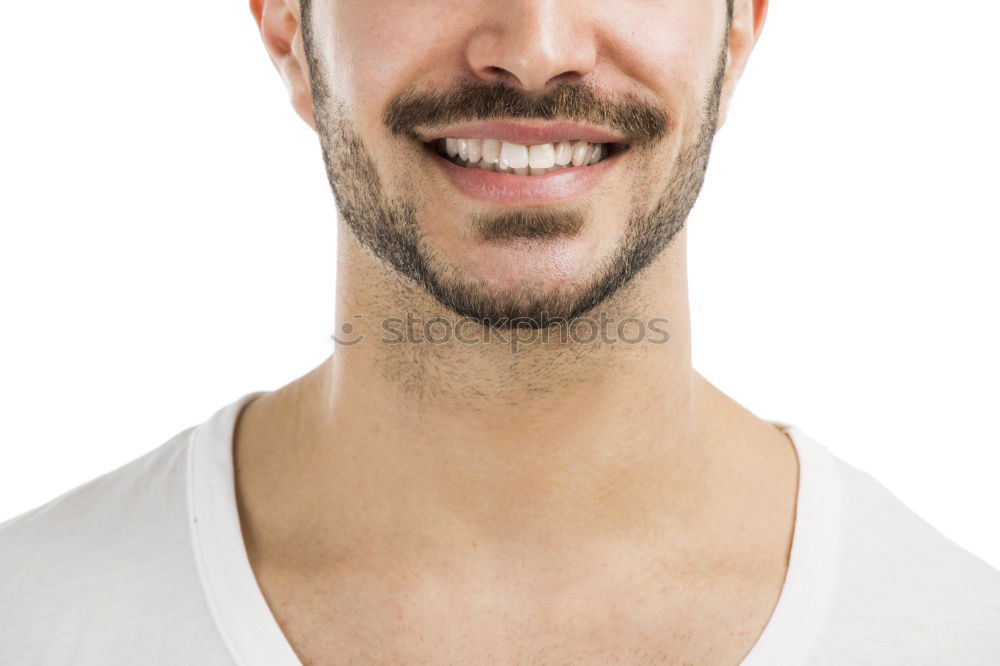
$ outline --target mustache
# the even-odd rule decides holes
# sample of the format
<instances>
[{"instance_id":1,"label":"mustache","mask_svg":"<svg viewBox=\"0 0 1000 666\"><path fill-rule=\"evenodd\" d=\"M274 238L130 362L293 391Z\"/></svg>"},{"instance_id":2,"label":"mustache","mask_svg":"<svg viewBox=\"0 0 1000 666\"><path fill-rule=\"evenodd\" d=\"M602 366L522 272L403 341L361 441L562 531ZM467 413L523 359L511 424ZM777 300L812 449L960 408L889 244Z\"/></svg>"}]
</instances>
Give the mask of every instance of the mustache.
<instances>
[{"instance_id":1,"label":"mustache","mask_svg":"<svg viewBox=\"0 0 1000 666\"><path fill-rule=\"evenodd\" d=\"M416 138L416 128L446 125L461 122L516 119L521 120L566 120L589 124L613 131L623 136L629 144L640 145L655 143L666 134L671 124L668 115L660 109L629 93L606 96L587 83L567 83L541 94L529 94L503 83L463 82L446 92L407 89L390 101L383 114L383 122L392 135Z\"/></svg>"}]
</instances>

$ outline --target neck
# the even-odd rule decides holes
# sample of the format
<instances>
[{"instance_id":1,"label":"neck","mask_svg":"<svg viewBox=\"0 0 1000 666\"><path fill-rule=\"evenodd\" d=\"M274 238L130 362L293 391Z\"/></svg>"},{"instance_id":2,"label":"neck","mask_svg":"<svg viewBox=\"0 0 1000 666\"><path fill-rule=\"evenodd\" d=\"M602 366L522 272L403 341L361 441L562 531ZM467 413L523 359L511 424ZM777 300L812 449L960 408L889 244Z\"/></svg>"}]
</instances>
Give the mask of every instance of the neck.
<instances>
[{"instance_id":1,"label":"neck","mask_svg":"<svg viewBox=\"0 0 1000 666\"><path fill-rule=\"evenodd\" d=\"M735 429L763 433L759 423L716 391L691 368L683 232L665 254L606 307L589 315L596 322L609 321L610 343L540 341L535 333L468 344L453 339L433 345L418 337L387 345L382 321L417 311L424 320L439 316L453 324L458 322L425 295L368 264L360 253L341 260L337 322L351 322L355 328L340 338L361 341L339 346L323 365L286 387L258 399L245 410L237 432L238 461L246 461L242 488L267 487L269 502L255 514L262 531L248 530L248 546L261 533L290 535L307 524L322 555L391 552L404 543L410 556L417 548L468 548L471 543L573 551L586 542L618 540L624 535L659 540L703 519L719 499L706 491L712 481L735 472L719 462L731 458L725 447ZM658 335L631 344L615 339L617 323L629 316L645 323L665 317L669 341ZM291 523L282 507L303 507ZM482 339L483 331L466 327L464 337ZM635 326L623 330L630 341L638 337ZM444 324L431 334L443 335Z\"/></svg>"}]
</instances>

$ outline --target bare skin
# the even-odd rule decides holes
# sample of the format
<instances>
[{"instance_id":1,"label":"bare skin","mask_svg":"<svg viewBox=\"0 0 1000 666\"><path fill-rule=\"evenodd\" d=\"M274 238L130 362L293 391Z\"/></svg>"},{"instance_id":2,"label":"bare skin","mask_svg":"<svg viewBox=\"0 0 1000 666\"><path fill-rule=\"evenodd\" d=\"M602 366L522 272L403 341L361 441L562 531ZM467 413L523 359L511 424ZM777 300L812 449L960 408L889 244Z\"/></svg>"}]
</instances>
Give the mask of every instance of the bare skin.
<instances>
[{"instance_id":1,"label":"bare skin","mask_svg":"<svg viewBox=\"0 0 1000 666\"><path fill-rule=\"evenodd\" d=\"M254 571L278 621L304 663L669 663L736 664L748 652L770 618L784 579L794 523L797 464L792 446L781 432L731 401L683 362L688 345L684 322L674 319L672 343L662 348L635 347L587 364L587 377L522 404L493 394L494 405L461 401L471 390L495 391L480 371L449 371L450 396L415 397L385 375L380 347L340 349L321 366L286 387L257 399L243 412L236 439L237 478L244 533Z\"/></svg>"},{"instance_id":2,"label":"bare skin","mask_svg":"<svg viewBox=\"0 0 1000 666\"><path fill-rule=\"evenodd\" d=\"M338 248L337 321L364 312L361 328L370 337L357 346L339 346L323 364L290 384L253 401L240 416L234 443L239 509L248 555L264 595L292 647L306 664L456 663L737 664L749 651L772 615L784 581L793 531L798 470L793 446L783 433L734 402L698 374L691 365L684 230L635 278L595 310L610 316L669 317L669 343L598 345L529 342L514 353L505 344L378 344L374 322L406 312L455 319L436 299L380 261L341 223ZM589 209L595 216L568 250L556 244L515 254L498 247L490 271L517 265L542 291L559 278L589 266L579 257L605 254L621 232L611 213L645 176L639 169L621 169L619 185L593 194ZM542 26L529 43L465 41L469 63L504 62L525 90L544 85L559 72L599 67L575 41L544 40L544 9L557 10L559 2L511 2L522 9L503 30ZM297 4L278 0L253 0L251 4L272 57L288 83L295 108L314 127ZM721 117L764 18L766 2L736 1ZM662 70L675 88L705 92L715 52L707 48ZM703 25L705 41L718 42L720 14L699 2L683 0L672 17L682 33ZM459 216L474 206L445 192L438 181L416 179L422 203ZM364 73L332 74L330 86L357 103L355 115L366 128ZM465 239L421 220L439 254L461 270ZM316 11L342 22L368 20L371 5L330 0ZM642 70L607 38L597 50L633 73ZM360 61L379 53L331 39L326 46L334 64L342 47ZM402 149L373 132L365 136L376 157ZM576 13L598 35L605 26L594 2L594 14ZM399 65L395 90L411 82L413 67ZM445 12L450 3L428 0L413 11ZM388 183L395 183L392 159L377 162ZM446 30L482 35L480 27L452 24ZM657 150L676 155L684 134ZM546 273L554 254L562 258L559 276ZM429 17L408 15L409 24L436 25ZM650 90L667 90L666 82L645 81ZM377 24L391 33L394 17ZM617 14L637 3L624 0Z\"/></svg>"}]
</instances>

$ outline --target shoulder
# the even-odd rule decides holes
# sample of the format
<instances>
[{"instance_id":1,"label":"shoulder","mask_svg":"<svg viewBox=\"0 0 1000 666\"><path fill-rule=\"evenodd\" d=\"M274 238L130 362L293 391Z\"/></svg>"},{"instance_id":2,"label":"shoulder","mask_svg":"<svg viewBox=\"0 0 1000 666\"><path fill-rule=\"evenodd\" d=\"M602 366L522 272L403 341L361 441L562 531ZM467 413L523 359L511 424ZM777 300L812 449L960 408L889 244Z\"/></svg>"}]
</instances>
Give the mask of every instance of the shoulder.
<instances>
[{"instance_id":1,"label":"shoulder","mask_svg":"<svg viewBox=\"0 0 1000 666\"><path fill-rule=\"evenodd\" d=\"M836 586L823 636L829 655L858 646L865 651L876 645L893 649L882 656L883 663L932 664L943 663L1000 664L1000 571L959 546L911 510L874 477L830 455L840 485L840 502Z\"/></svg>"},{"instance_id":2,"label":"shoulder","mask_svg":"<svg viewBox=\"0 0 1000 666\"><path fill-rule=\"evenodd\" d=\"M16 558L31 559L35 568L49 564L71 564L97 547L129 540L141 540L134 532L144 526L155 527L158 534L164 523L175 517L177 505L176 499L183 495L185 482L184 463L187 442L193 429L188 429L152 450L124 465L68 491L44 504L0 524L0 556L5 564L27 565L28 561L12 562ZM3 575L0 580L9 584L9 576ZM11 567L2 567L3 572L10 573Z\"/></svg>"},{"instance_id":3,"label":"shoulder","mask_svg":"<svg viewBox=\"0 0 1000 666\"><path fill-rule=\"evenodd\" d=\"M193 429L188 429L134 460L68 491L44 504L0 524L0 562L19 565L19 573L49 565L73 565L99 546L106 555L108 546L128 540L143 541L134 531L148 525L160 534L164 524L176 517L177 498L183 496L185 483L184 462L187 442ZM10 584L11 566L0 567L2 584Z\"/></svg>"},{"instance_id":4,"label":"shoulder","mask_svg":"<svg viewBox=\"0 0 1000 666\"><path fill-rule=\"evenodd\" d=\"M200 591L189 536L186 469L190 439L195 429L191 427L136 459L0 525L0 663L63 663L70 654L74 663L100 663L110 655L141 661L148 657L149 639L157 635L155 625L165 626L176 621L193 622L207 620L202 599L191 591ZM198 636L199 628L191 625L191 636Z\"/></svg>"}]
</instances>

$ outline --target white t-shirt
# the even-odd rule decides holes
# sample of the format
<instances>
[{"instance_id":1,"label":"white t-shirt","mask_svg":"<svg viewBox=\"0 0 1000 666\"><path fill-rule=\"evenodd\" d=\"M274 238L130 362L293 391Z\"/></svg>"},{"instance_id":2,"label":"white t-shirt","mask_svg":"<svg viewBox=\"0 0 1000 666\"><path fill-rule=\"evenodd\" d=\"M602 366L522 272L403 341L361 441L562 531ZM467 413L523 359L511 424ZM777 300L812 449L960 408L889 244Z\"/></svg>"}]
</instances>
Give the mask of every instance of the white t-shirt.
<instances>
[{"instance_id":1,"label":"white t-shirt","mask_svg":"<svg viewBox=\"0 0 1000 666\"><path fill-rule=\"evenodd\" d=\"M245 552L235 500L231 442L235 418L254 392L223 408L202 425L187 430L134 461L0 525L0 664L7 666L207 665L276 666L300 664L260 592ZM952 543L901 503L873 478L841 461L794 426L785 426L799 454L800 478L793 540L786 580L770 622L743 663L747 666L958 665L1000 666L1000 572Z\"/></svg>"}]
</instances>

